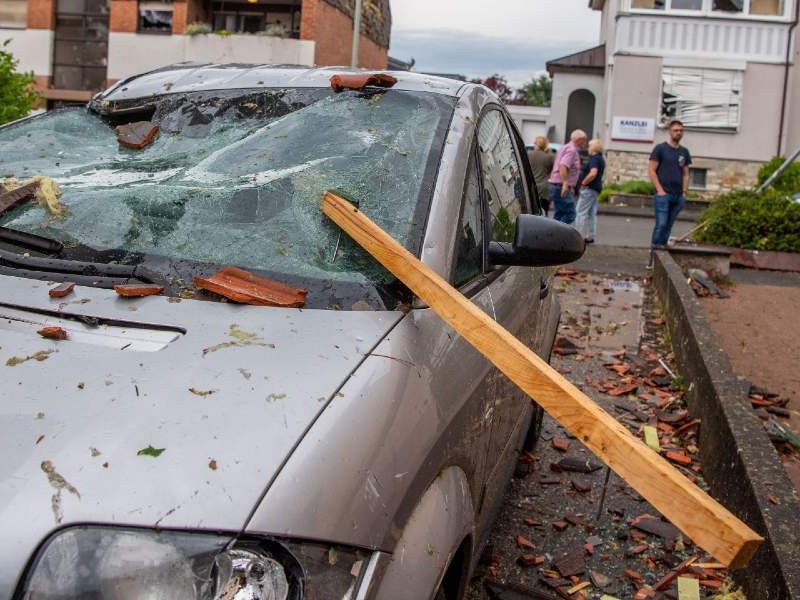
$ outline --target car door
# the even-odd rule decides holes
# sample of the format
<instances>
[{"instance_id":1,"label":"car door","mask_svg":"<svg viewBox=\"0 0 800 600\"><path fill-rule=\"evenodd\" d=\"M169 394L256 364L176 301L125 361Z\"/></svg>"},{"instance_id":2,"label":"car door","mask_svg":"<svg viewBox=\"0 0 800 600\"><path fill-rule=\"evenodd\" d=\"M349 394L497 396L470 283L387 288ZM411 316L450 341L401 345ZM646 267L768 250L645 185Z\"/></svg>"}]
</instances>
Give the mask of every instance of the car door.
<instances>
[{"instance_id":1,"label":"car door","mask_svg":"<svg viewBox=\"0 0 800 600\"><path fill-rule=\"evenodd\" d=\"M485 240L513 242L515 220L518 214L530 212L536 200L529 197L528 182L524 174L521 156L505 114L500 106L490 105L482 114L477 126L477 158L480 172ZM486 462L487 470L486 486L482 504L492 514L501 502L506 482L512 470L525 432L521 431L532 411L531 400L503 374L493 367L489 375L491 392L490 407L492 414L492 425ZM540 283L546 274L542 268L522 267L493 267L484 260L487 285L484 293L488 296L491 316L525 344L533 348L540 305Z\"/></svg>"}]
</instances>

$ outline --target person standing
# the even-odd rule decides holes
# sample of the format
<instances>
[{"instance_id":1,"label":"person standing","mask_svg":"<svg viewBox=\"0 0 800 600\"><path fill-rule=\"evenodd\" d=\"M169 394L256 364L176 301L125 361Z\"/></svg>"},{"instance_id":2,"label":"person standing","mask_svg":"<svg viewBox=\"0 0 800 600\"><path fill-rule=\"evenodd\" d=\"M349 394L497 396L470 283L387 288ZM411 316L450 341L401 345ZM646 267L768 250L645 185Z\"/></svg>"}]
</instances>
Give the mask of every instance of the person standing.
<instances>
[{"instance_id":1,"label":"person standing","mask_svg":"<svg viewBox=\"0 0 800 600\"><path fill-rule=\"evenodd\" d=\"M564 145L555 156L553 169L548 180L548 190L550 199L554 206L554 219L569 224L575 220L575 212L574 191L578 180L580 168L580 150L586 145L587 135L583 130L577 129L570 134L570 142Z\"/></svg>"},{"instance_id":2,"label":"person standing","mask_svg":"<svg viewBox=\"0 0 800 600\"><path fill-rule=\"evenodd\" d=\"M548 139L543 136L539 136L535 139L533 148L527 152L540 202L544 211L545 217L548 213L550 205L550 199L548 191L548 179L553 168L554 162L554 154L550 151Z\"/></svg>"},{"instance_id":3,"label":"person standing","mask_svg":"<svg viewBox=\"0 0 800 600\"><path fill-rule=\"evenodd\" d=\"M656 191L653 199L655 222L651 242L651 248L660 248L666 246L674 223L679 213L685 204L685 196L688 190L689 174L689 166L692 162L689 150L680 144L684 131L683 123L675 119L668 125L669 139L655 146L649 158L649 178Z\"/></svg>"},{"instance_id":4,"label":"person standing","mask_svg":"<svg viewBox=\"0 0 800 600\"><path fill-rule=\"evenodd\" d=\"M605 167L605 161L602 153L603 149L602 142L598 139L592 139L588 144L588 153L589 157L582 169L579 179L581 185L577 207L577 215L575 221L575 227L581 234L587 243L595 243L598 196L602 188L602 184Z\"/></svg>"}]
</instances>

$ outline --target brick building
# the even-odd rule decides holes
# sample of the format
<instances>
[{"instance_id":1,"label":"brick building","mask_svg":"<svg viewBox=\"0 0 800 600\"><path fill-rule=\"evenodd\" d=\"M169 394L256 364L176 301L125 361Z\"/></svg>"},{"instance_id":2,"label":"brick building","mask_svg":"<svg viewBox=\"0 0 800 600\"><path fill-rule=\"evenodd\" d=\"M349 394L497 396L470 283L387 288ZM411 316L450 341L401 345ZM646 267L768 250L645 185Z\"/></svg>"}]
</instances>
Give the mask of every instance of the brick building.
<instances>
[{"instance_id":1,"label":"brick building","mask_svg":"<svg viewBox=\"0 0 800 600\"><path fill-rule=\"evenodd\" d=\"M20 62L20 70L34 72L37 86L50 106L65 102L87 101L94 93L127 76L182 61L312 65L350 65L355 0L1 0L0 5L0 40L11 39L9 49ZM390 0L363 0L359 67L386 68L391 25Z\"/></svg>"}]
</instances>

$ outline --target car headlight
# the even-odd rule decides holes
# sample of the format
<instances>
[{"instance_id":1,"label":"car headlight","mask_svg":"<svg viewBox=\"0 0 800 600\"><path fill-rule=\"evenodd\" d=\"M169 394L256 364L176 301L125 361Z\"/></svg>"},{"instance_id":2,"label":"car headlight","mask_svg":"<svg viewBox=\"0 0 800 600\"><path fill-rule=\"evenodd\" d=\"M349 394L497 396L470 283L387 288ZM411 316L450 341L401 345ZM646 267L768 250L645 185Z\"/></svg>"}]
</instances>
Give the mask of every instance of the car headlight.
<instances>
[{"instance_id":1,"label":"car headlight","mask_svg":"<svg viewBox=\"0 0 800 600\"><path fill-rule=\"evenodd\" d=\"M277 542L273 540L242 540L229 535L93 526L82 526L61 530L45 543L30 566L17 596L26 600L64 600L82 598L94 598L109 600L342 600L350 598L357 586L364 558L355 550L302 542Z\"/></svg>"}]
</instances>

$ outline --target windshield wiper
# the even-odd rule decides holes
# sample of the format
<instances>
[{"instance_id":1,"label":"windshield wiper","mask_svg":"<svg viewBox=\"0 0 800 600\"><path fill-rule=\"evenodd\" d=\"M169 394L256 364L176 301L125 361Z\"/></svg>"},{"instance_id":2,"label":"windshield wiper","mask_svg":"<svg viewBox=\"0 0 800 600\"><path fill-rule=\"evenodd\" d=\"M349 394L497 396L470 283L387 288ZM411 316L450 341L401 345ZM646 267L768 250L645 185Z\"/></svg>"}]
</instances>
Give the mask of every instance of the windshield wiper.
<instances>
[{"instance_id":1,"label":"windshield wiper","mask_svg":"<svg viewBox=\"0 0 800 600\"><path fill-rule=\"evenodd\" d=\"M64 245L60 241L29 233L0 226L0 241L1 241L51 254L58 254L63 249Z\"/></svg>"},{"instance_id":2,"label":"windshield wiper","mask_svg":"<svg viewBox=\"0 0 800 600\"><path fill-rule=\"evenodd\" d=\"M110 288L117 285L134 281L164 285L163 277L151 270L139 265L125 265L27 256L0 249L0 273L6 273L40 280L69 281L94 287Z\"/></svg>"}]
</instances>

